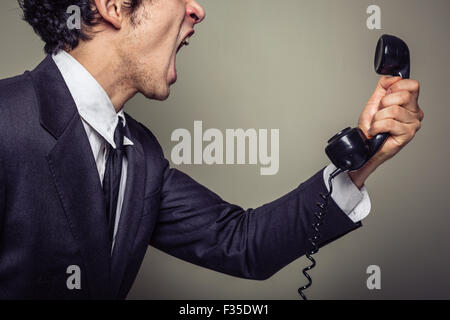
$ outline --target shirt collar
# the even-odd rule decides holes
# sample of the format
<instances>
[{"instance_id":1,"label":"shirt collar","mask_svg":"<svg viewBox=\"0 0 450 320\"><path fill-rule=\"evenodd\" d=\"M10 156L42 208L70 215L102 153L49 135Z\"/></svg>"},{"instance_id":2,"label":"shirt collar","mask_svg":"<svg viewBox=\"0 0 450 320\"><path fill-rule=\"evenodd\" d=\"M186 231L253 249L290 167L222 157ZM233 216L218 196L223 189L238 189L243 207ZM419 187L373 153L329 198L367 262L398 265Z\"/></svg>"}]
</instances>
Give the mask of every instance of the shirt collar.
<instances>
[{"instance_id":1,"label":"shirt collar","mask_svg":"<svg viewBox=\"0 0 450 320\"><path fill-rule=\"evenodd\" d=\"M61 73L74 100L81 118L86 122L114 148L116 148L114 140L114 132L120 117L124 127L126 124L126 120L123 109L116 113L115 109L110 99L107 94L101 86L89 72L74 58L64 50L60 50L57 54L53 55L52 57ZM133 145L133 142L128 137L124 137L123 145Z\"/></svg>"}]
</instances>

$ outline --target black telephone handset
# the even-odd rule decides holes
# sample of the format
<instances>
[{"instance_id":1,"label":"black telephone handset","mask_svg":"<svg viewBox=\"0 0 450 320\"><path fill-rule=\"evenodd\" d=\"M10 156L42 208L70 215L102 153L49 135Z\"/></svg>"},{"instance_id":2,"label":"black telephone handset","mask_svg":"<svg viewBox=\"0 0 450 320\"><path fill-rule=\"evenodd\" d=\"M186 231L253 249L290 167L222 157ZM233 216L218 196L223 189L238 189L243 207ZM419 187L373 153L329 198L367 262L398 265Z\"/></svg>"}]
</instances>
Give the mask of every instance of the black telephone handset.
<instances>
[{"instance_id":1,"label":"black telephone handset","mask_svg":"<svg viewBox=\"0 0 450 320\"><path fill-rule=\"evenodd\" d=\"M315 234L309 239L311 244L312 249L305 255L312 263L302 270L309 283L298 289L300 295L305 301L307 298L303 291L309 288L312 284L312 280L308 272L317 264L312 255L318 252L320 246L317 242L320 238L319 228L322 224L323 219L326 213L332 190L332 179L343 172L357 170L364 166L367 162L383 145L389 136L389 133L381 133L370 139L367 138L360 128L346 128L331 138L325 150L327 155L331 161L337 168L329 177L329 192L326 194L319 194L323 202L317 203L317 210L314 214L315 220L312 225ZM376 73L383 75L399 76L405 79L409 78L410 74L410 57L409 48L403 40L391 35L382 35L379 40L376 47L374 64Z\"/></svg>"},{"instance_id":2,"label":"black telephone handset","mask_svg":"<svg viewBox=\"0 0 450 320\"><path fill-rule=\"evenodd\" d=\"M360 169L383 145L389 135L388 133L381 133L370 139L367 139L364 133L358 128L346 128L337 134L328 141L328 145L325 150L327 155L335 166L343 171L352 171ZM399 76L405 79L409 78L410 74L410 57L409 48L403 40L391 35L384 35L380 37L377 45L374 62L375 70L378 74L384 75Z\"/></svg>"}]
</instances>

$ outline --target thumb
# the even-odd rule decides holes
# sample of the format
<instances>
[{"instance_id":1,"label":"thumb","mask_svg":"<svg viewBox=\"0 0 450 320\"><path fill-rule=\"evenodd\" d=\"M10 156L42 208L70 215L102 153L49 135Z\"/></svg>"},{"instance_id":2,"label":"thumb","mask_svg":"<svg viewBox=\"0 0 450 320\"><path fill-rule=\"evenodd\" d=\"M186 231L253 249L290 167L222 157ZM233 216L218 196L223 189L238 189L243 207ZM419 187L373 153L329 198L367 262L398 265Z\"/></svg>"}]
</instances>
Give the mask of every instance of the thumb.
<instances>
[{"instance_id":1,"label":"thumb","mask_svg":"<svg viewBox=\"0 0 450 320\"><path fill-rule=\"evenodd\" d=\"M379 80L377 86L386 90L395 83L401 80L402 80L402 78L398 76L394 77L388 76L381 76Z\"/></svg>"},{"instance_id":2,"label":"thumb","mask_svg":"<svg viewBox=\"0 0 450 320\"><path fill-rule=\"evenodd\" d=\"M381 76L377 84L376 88L374 92L369 100L369 103L374 103L379 104L382 98L386 95L386 91L395 83L403 79L399 77Z\"/></svg>"}]
</instances>

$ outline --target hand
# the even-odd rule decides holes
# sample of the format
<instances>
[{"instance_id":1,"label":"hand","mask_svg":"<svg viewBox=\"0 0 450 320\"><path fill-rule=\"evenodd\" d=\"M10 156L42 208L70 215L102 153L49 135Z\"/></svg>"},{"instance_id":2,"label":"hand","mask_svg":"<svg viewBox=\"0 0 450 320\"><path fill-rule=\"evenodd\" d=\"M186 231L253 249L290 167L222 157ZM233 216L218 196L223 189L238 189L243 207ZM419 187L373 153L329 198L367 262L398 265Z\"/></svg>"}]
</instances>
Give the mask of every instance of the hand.
<instances>
[{"instance_id":1,"label":"hand","mask_svg":"<svg viewBox=\"0 0 450 320\"><path fill-rule=\"evenodd\" d=\"M358 126L365 134L369 138L381 133L389 133L390 135L383 146L368 162L364 167L349 174L353 181L358 187L362 186L369 175L381 164L391 158L413 139L416 133L421 127L421 122L425 115L418 105L418 101L420 90L420 85L416 80L404 79L397 77L381 77L373 94L360 115Z\"/></svg>"}]
</instances>

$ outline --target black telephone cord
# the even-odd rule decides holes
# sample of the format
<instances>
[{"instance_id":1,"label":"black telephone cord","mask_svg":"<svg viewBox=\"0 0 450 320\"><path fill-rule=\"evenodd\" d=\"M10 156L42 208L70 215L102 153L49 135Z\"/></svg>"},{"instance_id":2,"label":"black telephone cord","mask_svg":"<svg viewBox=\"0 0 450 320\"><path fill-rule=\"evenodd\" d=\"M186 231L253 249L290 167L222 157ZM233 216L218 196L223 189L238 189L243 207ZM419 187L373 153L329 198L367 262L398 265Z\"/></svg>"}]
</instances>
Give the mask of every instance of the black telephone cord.
<instances>
[{"instance_id":1,"label":"black telephone cord","mask_svg":"<svg viewBox=\"0 0 450 320\"><path fill-rule=\"evenodd\" d=\"M307 298L303 291L309 288L312 284L312 279L308 272L309 271L316 266L316 262L312 255L316 254L319 250L319 245L315 242L321 238L319 227L322 225L322 221L326 214L328 207L329 200L331 196L333 189L332 184L332 180L338 175L344 171L338 168L330 174L328 181L329 188L329 192L325 194L320 193L320 197L322 198L323 202L316 203L316 205L319 209L314 215L316 219L313 223L312 226L315 232L315 234L309 239L312 247L312 250L307 253L306 256L311 262L311 264L303 269L302 272L307 279L308 283L302 287L301 286L298 290L299 295L304 299L302 300L307 300Z\"/></svg>"}]
</instances>

